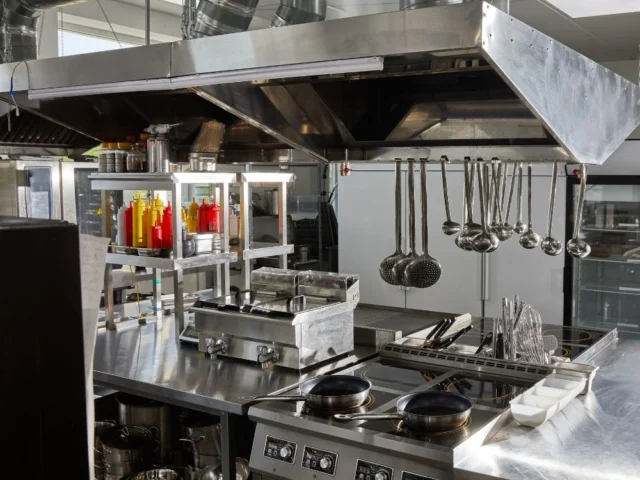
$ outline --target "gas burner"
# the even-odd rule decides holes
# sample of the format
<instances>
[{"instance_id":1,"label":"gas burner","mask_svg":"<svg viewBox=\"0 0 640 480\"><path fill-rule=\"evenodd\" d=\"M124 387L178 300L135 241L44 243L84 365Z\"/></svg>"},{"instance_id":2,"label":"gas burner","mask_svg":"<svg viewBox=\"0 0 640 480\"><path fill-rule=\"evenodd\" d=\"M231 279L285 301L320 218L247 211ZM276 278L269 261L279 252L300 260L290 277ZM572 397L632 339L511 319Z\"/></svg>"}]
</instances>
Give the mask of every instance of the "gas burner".
<instances>
[{"instance_id":1,"label":"gas burner","mask_svg":"<svg viewBox=\"0 0 640 480\"><path fill-rule=\"evenodd\" d=\"M398 391L407 392L423 385L425 382L420 372L414 369L408 369L397 366L389 366L377 364L360 372L360 376L375 385L383 385Z\"/></svg>"},{"instance_id":2,"label":"gas burner","mask_svg":"<svg viewBox=\"0 0 640 480\"><path fill-rule=\"evenodd\" d=\"M400 436L427 441L432 438L456 436L461 439L468 435L472 421L471 417L462 425L453 429L438 431L427 431L413 430L404 426L404 422L400 420L396 421L390 421L390 422L394 429L394 433Z\"/></svg>"},{"instance_id":3,"label":"gas burner","mask_svg":"<svg viewBox=\"0 0 640 480\"><path fill-rule=\"evenodd\" d=\"M314 408L306 404L303 405L300 412L301 414L321 418L336 420L332 417L336 414L343 414L366 413L368 412L369 407L375 403L375 398L371 393L365 403L360 406L347 409L324 409Z\"/></svg>"},{"instance_id":4,"label":"gas burner","mask_svg":"<svg viewBox=\"0 0 640 480\"><path fill-rule=\"evenodd\" d=\"M554 327L547 330L543 331L543 335L555 335L560 343L581 343L592 342L598 332L591 332L587 330L571 327Z\"/></svg>"}]
</instances>

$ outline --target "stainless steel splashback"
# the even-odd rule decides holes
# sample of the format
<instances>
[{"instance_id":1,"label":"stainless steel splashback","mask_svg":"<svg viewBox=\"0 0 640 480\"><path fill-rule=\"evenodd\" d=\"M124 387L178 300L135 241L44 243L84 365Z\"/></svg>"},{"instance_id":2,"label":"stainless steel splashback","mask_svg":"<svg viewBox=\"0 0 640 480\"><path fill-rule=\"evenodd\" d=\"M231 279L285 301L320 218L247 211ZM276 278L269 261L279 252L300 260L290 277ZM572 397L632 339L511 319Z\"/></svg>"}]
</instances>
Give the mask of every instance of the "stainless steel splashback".
<instances>
[{"instance_id":1,"label":"stainless steel splashback","mask_svg":"<svg viewBox=\"0 0 640 480\"><path fill-rule=\"evenodd\" d=\"M477 1L246 32L110 52L29 62L29 76L24 68L16 69L17 100L25 107L100 140L150 123L185 122L177 133L178 142L191 143L201 121L212 117L227 124L222 161L288 161L289 154L273 154L282 149L295 149L306 159L318 162L344 160L347 149L351 160L388 161L398 158L436 158L446 154L454 162L481 150L489 157L517 160L555 160L601 165L640 123L640 87L521 22L488 2ZM0 65L0 91L8 92L9 66ZM113 64L131 65L129 69L112 69Z\"/></svg>"}]
</instances>

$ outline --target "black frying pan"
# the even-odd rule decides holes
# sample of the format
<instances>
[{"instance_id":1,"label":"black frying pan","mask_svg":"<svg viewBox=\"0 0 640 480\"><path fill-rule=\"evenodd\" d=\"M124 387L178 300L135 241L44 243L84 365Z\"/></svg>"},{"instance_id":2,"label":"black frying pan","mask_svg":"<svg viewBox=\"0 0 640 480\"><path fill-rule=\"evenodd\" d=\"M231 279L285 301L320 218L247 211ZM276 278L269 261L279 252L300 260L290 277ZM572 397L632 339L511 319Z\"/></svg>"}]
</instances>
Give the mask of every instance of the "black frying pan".
<instances>
[{"instance_id":1,"label":"black frying pan","mask_svg":"<svg viewBox=\"0 0 640 480\"><path fill-rule=\"evenodd\" d=\"M471 413L472 403L467 397L450 392L434 391L426 391L402 396L396 401L397 413L371 414L335 414L334 418L342 420L402 420L405 426L411 430L428 431L438 431L454 429L464 425Z\"/></svg>"},{"instance_id":2,"label":"black frying pan","mask_svg":"<svg viewBox=\"0 0 640 480\"><path fill-rule=\"evenodd\" d=\"M306 381L300 385L300 395L268 396L254 397L253 402L272 401L305 401L310 407L325 410L343 410L361 406L367 401L371 385L369 381L360 377L348 375L326 375L316 377Z\"/></svg>"}]
</instances>

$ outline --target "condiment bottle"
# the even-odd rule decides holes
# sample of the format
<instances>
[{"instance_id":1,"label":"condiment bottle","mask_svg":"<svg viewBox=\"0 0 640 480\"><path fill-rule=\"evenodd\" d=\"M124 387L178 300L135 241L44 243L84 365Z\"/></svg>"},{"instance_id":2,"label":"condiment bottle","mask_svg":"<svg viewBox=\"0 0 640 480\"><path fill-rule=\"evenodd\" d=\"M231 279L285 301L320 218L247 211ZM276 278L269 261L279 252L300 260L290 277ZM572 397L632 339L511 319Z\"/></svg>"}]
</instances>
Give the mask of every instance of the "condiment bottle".
<instances>
[{"instance_id":1,"label":"condiment bottle","mask_svg":"<svg viewBox=\"0 0 640 480\"><path fill-rule=\"evenodd\" d=\"M126 241L125 226L126 222L125 217L125 207L120 207L117 213L117 224L116 222L117 234L116 241L117 245L122 246L126 245Z\"/></svg>"},{"instance_id":2,"label":"condiment bottle","mask_svg":"<svg viewBox=\"0 0 640 480\"><path fill-rule=\"evenodd\" d=\"M134 202L133 207L133 239L132 237L134 247L145 247L144 222L145 203L142 199L138 197Z\"/></svg>"},{"instance_id":3,"label":"condiment bottle","mask_svg":"<svg viewBox=\"0 0 640 480\"><path fill-rule=\"evenodd\" d=\"M161 222L161 215L156 203L153 199L150 203L148 218L147 248L152 248L152 230L155 226Z\"/></svg>"},{"instance_id":4,"label":"condiment bottle","mask_svg":"<svg viewBox=\"0 0 640 480\"><path fill-rule=\"evenodd\" d=\"M220 233L221 229L220 216L220 207L214 200L210 211L211 223L212 223L210 232Z\"/></svg>"},{"instance_id":5,"label":"condiment bottle","mask_svg":"<svg viewBox=\"0 0 640 480\"><path fill-rule=\"evenodd\" d=\"M203 199L202 203L198 211L198 233L205 233L209 231L209 215L210 207L207 200Z\"/></svg>"},{"instance_id":6,"label":"condiment bottle","mask_svg":"<svg viewBox=\"0 0 640 480\"><path fill-rule=\"evenodd\" d=\"M155 225L151 229L150 235L151 239L151 244L150 248L155 249L159 249L163 248L163 234L162 227L160 223L159 219L157 219Z\"/></svg>"},{"instance_id":7,"label":"condiment bottle","mask_svg":"<svg viewBox=\"0 0 640 480\"><path fill-rule=\"evenodd\" d=\"M124 226L125 234L125 245L129 247L133 247L133 205L131 201L130 204L125 210L125 222Z\"/></svg>"},{"instance_id":8,"label":"condiment bottle","mask_svg":"<svg viewBox=\"0 0 640 480\"><path fill-rule=\"evenodd\" d=\"M197 203L194 198L191 203L189 207L188 213L187 226L188 233L198 233L198 214L199 208Z\"/></svg>"},{"instance_id":9,"label":"condiment bottle","mask_svg":"<svg viewBox=\"0 0 640 480\"><path fill-rule=\"evenodd\" d=\"M164 212L162 216L162 228L163 244L163 248L173 248L173 215L170 201L168 205Z\"/></svg>"},{"instance_id":10,"label":"condiment bottle","mask_svg":"<svg viewBox=\"0 0 640 480\"><path fill-rule=\"evenodd\" d=\"M143 239L141 247L145 248L149 248L149 235L151 222L150 224L150 211L148 202L146 200L142 202L144 205L142 221L143 229Z\"/></svg>"},{"instance_id":11,"label":"condiment bottle","mask_svg":"<svg viewBox=\"0 0 640 480\"><path fill-rule=\"evenodd\" d=\"M164 210L164 204L163 200L159 198L159 195L157 195L154 204L155 202L155 206L158 211L159 217L162 217Z\"/></svg>"}]
</instances>

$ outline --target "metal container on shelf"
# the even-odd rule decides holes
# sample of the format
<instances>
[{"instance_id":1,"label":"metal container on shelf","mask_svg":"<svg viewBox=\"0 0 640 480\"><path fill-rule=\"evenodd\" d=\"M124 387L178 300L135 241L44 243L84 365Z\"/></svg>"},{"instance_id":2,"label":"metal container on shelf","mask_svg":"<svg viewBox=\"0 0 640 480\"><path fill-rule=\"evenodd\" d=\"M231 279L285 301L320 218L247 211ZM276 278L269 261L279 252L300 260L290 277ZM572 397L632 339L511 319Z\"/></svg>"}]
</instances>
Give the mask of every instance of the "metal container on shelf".
<instances>
[{"instance_id":1,"label":"metal container on shelf","mask_svg":"<svg viewBox=\"0 0 640 480\"><path fill-rule=\"evenodd\" d=\"M187 235L187 239L193 240L195 247L195 255L203 254L221 252L221 234L215 233L191 233Z\"/></svg>"},{"instance_id":2,"label":"metal container on shelf","mask_svg":"<svg viewBox=\"0 0 640 480\"><path fill-rule=\"evenodd\" d=\"M266 203L267 213L270 215L279 215L279 200L278 189L273 189L265 191L266 197Z\"/></svg>"},{"instance_id":3,"label":"metal container on shelf","mask_svg":"<svg viewBox=\"0 0 640 480\"><path fill-rule=\"evenodd\" d=\"M163 403L119 392L116 396L116 400L118 404L118 419L120 424L125 425L136 425L158 430L157 439L160 445L160 457L164 458L171 445L171 427L169 406Z\"/></svg>"},{"instance_id":4,"label":"metal container on shelf","mask_svg":"<svg viewBox=\"0 0 640 480\"><path fill-rule=\"evenodd\" d=\"M218 153L189 153L189 164L191 172L212 172L216 171L218 158Z\"/></svg>"}]
</instances>

